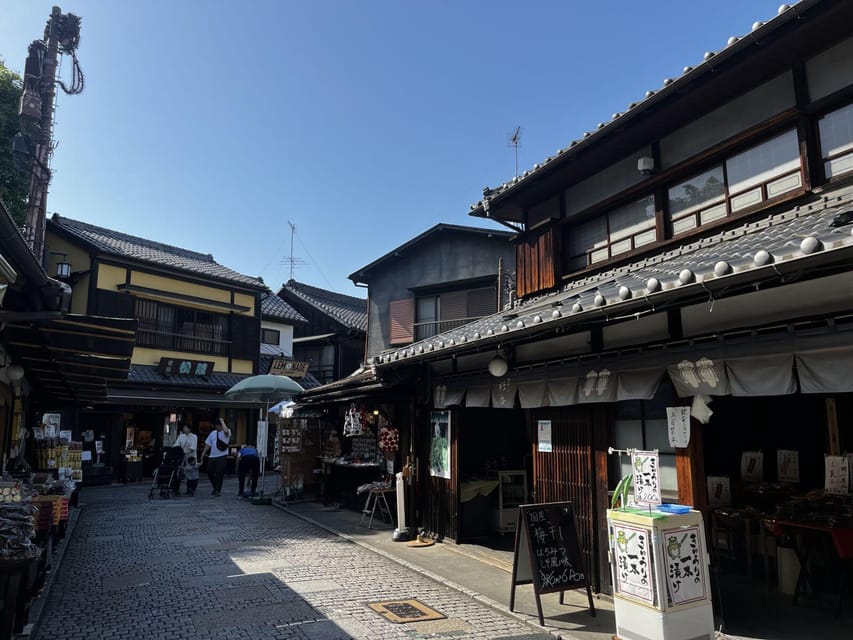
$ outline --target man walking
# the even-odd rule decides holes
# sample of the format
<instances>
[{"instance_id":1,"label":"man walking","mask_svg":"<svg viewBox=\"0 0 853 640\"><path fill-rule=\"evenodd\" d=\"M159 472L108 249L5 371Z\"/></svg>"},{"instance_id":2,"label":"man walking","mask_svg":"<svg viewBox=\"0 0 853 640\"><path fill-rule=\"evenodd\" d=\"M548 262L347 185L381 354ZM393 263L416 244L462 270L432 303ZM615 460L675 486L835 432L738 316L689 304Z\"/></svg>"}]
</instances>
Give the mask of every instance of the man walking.
<instances>
[{"instance_id":1,"label":"man walking","mask_svg":"<svg viewBox=\"0 0 853 640\"><path fill-rule=\"evenodd\" d=\"M226 459L231 433L224 420L220 417L215 427L205 440L205 446L201 458L202 462L207 456L207 473L212 486L212 496L220 496L225 473Z\"/></svg>"}]
</instances>

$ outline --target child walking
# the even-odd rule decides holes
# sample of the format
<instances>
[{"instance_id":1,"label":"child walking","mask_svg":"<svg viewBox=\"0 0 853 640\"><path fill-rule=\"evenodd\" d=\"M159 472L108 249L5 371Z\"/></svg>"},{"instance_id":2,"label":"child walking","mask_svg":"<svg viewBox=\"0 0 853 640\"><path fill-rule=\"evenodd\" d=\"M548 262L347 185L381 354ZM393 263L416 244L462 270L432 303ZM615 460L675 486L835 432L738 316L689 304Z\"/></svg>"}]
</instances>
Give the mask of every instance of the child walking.
<instances>
[{"instance_id":1,"label":"child walking","mask_svg":"<svg viewBox=\"0 0 853 640\"><path fill-rule=\"evenodd\" d=\"M184 466L182 468L182 472L186 482L186 495L193 496L197 487L199 479L199 472L196 458L192 454L186 458Z\"/></svg>"}]
</instances>

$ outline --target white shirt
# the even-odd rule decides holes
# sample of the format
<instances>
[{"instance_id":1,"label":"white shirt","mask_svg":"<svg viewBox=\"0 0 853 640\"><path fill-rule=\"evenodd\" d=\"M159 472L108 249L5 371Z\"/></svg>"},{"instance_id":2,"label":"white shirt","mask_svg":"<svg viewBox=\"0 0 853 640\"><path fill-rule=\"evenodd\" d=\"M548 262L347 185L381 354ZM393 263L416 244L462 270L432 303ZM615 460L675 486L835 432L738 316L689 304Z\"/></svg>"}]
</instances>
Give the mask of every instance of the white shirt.
<instances>
[{"instance_id":1,"label":"white shirt","mask_svg":"<svg viewBox=\"0 0 853 640\"><path fill-rule=\"evenodd\" d=\"M210 447L209 456L211 458L225 457L228 452L227 448L223 451L219 450L216 443L217 436L226 443L230 442L230 437L223 432L221 433L214 429L207 437L204 443Z\"/></svg>"},{"instance_id":2,"label":"white shirt","mask_svg":"<svg viewBox=\"0 0 853 640\"><path fill-rule=\"evenodd\" d=\"M198 439L196 434L192 433L187 434L183 433L180 433L173 446L180 446L186 456L192 455L195 456L197 451L197 446Z\"/></svg>"}]
</instances>

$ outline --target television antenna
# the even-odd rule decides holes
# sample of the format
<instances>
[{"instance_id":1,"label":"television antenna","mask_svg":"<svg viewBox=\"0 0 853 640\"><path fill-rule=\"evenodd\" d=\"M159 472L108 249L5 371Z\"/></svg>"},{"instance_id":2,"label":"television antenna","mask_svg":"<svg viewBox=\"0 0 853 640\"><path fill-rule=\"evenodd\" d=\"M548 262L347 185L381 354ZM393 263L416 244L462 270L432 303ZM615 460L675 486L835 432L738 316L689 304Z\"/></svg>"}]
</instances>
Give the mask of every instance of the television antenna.
<instances>
[{"instance_id":1,"label":"television antenna","mask_svg":"<svg viewBox=\"0 0 853 640\"><path fill-rule=\"evenodd\" d=\"M304 264L303 260L294 257L293 249L294 247L294 239L296 231L296 225L288 220L291 235L290 240L290 252L289 257L284 259L282 262L289 265L289 280L294 280L293 275L294 267Z\"/></svg>"},{"instance_id":2,"label":"television antenna","mask_svg":"<svg viewBox=\"0 0 853 640\"><path fill-rule=\"evenodd\" d=\"M520 145L521 138L521 134L522 130L520 126L516 126L515 132L508 136L507 145L514 148L515 158L515 177L517 178L519 174L518 157L518 149Z\"/></svg>"}]
</instances>

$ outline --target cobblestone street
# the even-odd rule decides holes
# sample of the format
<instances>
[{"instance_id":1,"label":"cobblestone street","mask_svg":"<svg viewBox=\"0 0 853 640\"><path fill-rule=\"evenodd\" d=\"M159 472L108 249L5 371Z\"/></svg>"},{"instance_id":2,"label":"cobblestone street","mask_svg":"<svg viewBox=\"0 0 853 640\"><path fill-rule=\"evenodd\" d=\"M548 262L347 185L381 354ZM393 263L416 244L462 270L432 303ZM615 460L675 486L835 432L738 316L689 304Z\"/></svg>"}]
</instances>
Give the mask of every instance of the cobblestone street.
<instances>
[{"instance_id":1,"label":"cobblestone street","mask_svg":"<svg viewBox=\"0 0 853 640\"><path fill-rule=\"evenodd\" d=\"M395 562L271 506L258 506L236 498L235 481L227 479L222 498L211 497L203 481L197 497L147 500L148 486L85 488L82 494L80 512L60 569L32 637L39 640L117 638L303 639L307 640L448 638L538 640L552 637ZM402 624L392 623L368 607L368 603L413 598L445 615L446 619Z\"/></svg>"}]
</instances>

